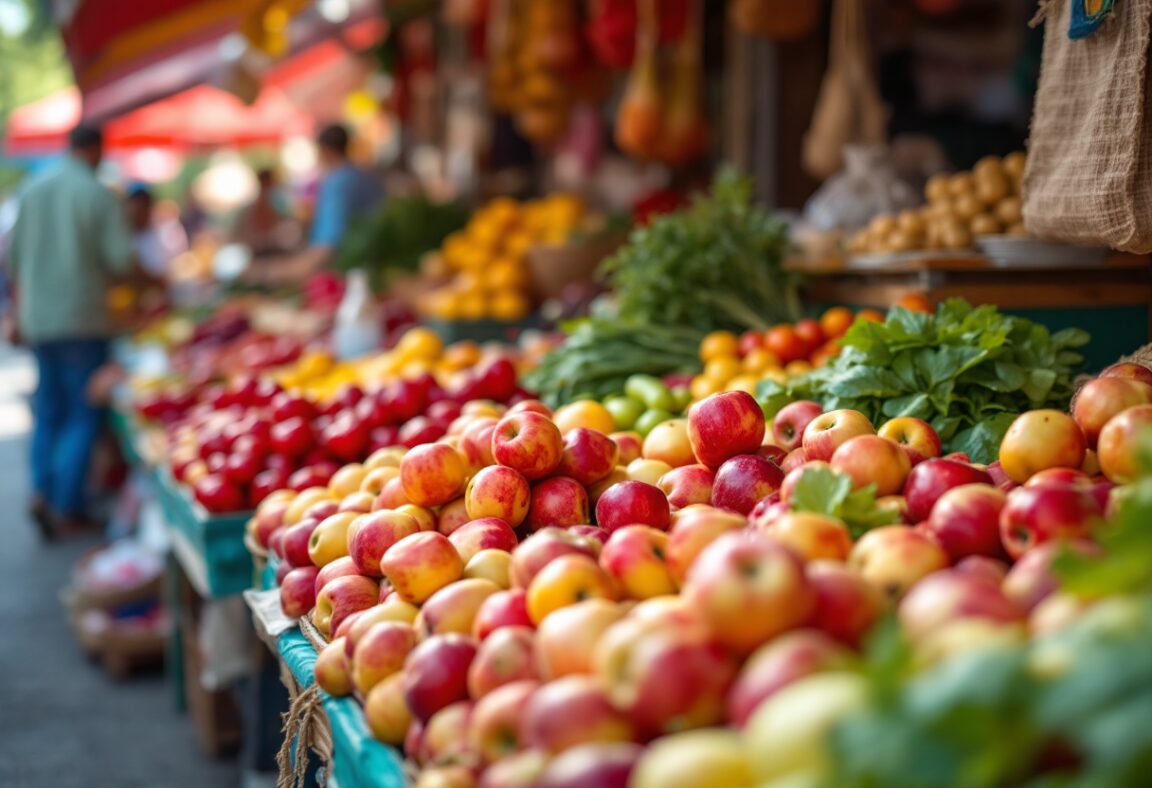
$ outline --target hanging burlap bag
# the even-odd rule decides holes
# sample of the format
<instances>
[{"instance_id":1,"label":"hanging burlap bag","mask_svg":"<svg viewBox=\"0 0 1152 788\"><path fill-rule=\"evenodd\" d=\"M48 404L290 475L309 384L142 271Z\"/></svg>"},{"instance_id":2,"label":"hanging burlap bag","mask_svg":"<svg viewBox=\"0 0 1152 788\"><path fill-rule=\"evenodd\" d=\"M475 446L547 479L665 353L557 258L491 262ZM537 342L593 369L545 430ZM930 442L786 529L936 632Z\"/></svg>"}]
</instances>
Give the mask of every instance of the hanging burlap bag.
<instances>
[{"instance_id":1,"label":"hanging burlap bag","mask_svg":"<svg viewBox=\"0 0 1152 788\"><path fill-rule=\"evenodd\" d=\"M1148 55L1152 25L1152 0L1123 0L1116 3L1113 17L1087 39L1071 40L1068 35L1073 0L1048 0L1042 7L1045 24L1042 67L1032 122L1024 182L1024 218L1026 229L1038 236L1074 243L1100 245L1141 253L1152 251L1152 123L1149 100Z\"/></svg>"}]
</instances>

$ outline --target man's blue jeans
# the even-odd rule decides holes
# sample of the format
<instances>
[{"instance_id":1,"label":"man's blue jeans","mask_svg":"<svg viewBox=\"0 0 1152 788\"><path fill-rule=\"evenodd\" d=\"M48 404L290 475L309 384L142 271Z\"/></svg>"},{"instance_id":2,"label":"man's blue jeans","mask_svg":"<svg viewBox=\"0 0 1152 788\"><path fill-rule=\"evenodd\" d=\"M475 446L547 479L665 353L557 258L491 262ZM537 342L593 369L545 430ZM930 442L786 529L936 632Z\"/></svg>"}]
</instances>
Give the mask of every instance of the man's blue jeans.
<instances>
[{"instance_id":1,"label":"man's blue jeans","mask_svg":"<svg viewBox=\"0 0 1152 788\"><path fill-rule=\"evenodd\" d=\"M31 461L34 490L58 514L77 518L85 513L85 494L92 451L103 424L104 410L90 404L87 398L87 389L90 378L109 358L109 344L105 339L53 340L31 346L38 365L39 379L34 398L34 424Z\"/></svg>"}]
</instances>

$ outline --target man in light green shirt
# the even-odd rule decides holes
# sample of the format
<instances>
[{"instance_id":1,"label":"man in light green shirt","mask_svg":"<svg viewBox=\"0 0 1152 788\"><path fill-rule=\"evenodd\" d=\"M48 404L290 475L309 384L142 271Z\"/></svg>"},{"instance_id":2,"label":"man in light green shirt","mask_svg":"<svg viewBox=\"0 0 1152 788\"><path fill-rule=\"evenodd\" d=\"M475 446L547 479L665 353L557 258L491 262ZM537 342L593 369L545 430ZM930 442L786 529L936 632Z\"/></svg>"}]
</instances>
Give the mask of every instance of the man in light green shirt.
<instances>
[{"instance_id":1,"label":"man in light green shirt","mask_svg":"<svg viewBox=\"0 0 1152 788\"><path fill-rule=\"evenodd\" d=\"M114 328L107 302L108 290L115 280L133 270L133 248L123 209L114 194L99 182L94 174L102 156L103 140L99 130L80 125L70 135L70 153L58 167L31 183L22 197L8 252L14 289L13 300L21 339L29 345L37 361L39 380L33 403L35 414L31 459L34 494L30 511L46 537L86 524L85 493L91 453L102 423L102 411L87 400L88 379L108 360L109 341Z\"/></svg>"}]
</instances>

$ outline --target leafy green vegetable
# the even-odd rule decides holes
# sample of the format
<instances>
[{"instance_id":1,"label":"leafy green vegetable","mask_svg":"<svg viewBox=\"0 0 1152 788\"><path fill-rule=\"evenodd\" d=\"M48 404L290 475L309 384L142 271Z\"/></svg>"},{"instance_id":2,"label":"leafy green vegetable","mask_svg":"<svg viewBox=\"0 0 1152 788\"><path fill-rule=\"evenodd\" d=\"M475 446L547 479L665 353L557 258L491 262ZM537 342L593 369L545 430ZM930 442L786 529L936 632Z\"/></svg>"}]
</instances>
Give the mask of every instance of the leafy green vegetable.
<instances>
[{"instance_id":1,"label":"leafy green vegetable","mask_svg":"<svg viewBox=\"0 0 1152 788\"><path fill-rule=\"evenodd\" d=\"M701 371L696 352L702 334L690 328L675 328L650 325L628 325L613 321L589 319L573 324L565 343L548 353L537 367L525 376L525 385L549 405L555 407L570 401L578 395L599 399L623 391L626 379L637 374L660 376L671 374L693 374Z\"/></svg>"},{"instance_id":2,"label":"leafy green vegetable","mask_svg":"<svg viewBox=\"0 0 1152 788\"><path fill-rule=\"evenodd\" d=\"M894 509L877 505L874 483L853 491L852 477L823 467L805 469L794 487L790 500L791 508L795 511L810 511L837 517L845 523L854 538L875 527L901 522L900 513Z\"/></svg>"},{"instance_id":3,"label":"leafy green vegetable","mask_svg":"<svg viewBox=\"0 0 1152 788\"><path fill-rule=\"evenodd\" d=\"M692 327L702 333L718 329L764 329L776 322L795 319L799 313L795 279L782 268L787 242L786 228L764 208L752 203L752 183L728 168L718 175L709 195L696 195L687 209L657 217L650 225L633 231L628 242L601 267L618 299L621 319L633 323Z\"/></svg>"},{"instance_id":4,"label":"leafy green vegetable","mask_svg":"<svg viewBox=\"0 0 1152 788\"><path fill-rule=\"evenodd\" d=\"M423 254L439 247L447 236L465 226L469 216L466 207L459 203L436 203L421 195L392 197L384 200L376 211L360 219L350 227L339 248L334 266L342 272L361 267L369 272L375 286L381 286L388 271L415 271Z\"/></svg>"},{"instance_id":5,"label":"leafy green vegetable","mask_svg":"<svg viewBox=\"0 0 1152 788\"><path fill-rule=\"evenodd\" d=\"M1046 328L1023 318L1004 315L991 306L974 307L959 298L940 303L935 316L893 307L884 323L857 321L842 339L843 352L824 367L782 384L767 379L760 384L757 395L770 417L786 403L799 399L814 399L830 409L858 409L878 424L896 416L916 416L933 424L948 451L964 451L973 461L985 463L995 460L1001 438L1017 413L1041 407L1066 407L1073 392L1073 377L1084 359L1075 351L1089 341L1087 333L1074 328L1051 334Z\"/></svg>"}]
</instances>

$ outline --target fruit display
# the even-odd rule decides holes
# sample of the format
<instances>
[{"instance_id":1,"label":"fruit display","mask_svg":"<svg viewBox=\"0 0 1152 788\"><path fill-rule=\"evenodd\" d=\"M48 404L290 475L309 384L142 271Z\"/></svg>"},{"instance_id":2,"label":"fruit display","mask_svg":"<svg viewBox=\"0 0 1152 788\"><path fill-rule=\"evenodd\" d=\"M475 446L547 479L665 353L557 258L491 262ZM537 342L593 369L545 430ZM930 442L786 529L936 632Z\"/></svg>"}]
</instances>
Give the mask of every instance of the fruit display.
<instances>
[{"instance_id":1,"label":"fruit display","mask_svg":"<svg viewBox=\"0 0 1152 788\"><path fill-rule=\"evenodd\" d=\"M519 321L530 313L532 305L531 279L525 256L532 247L540 244L559 245L564 243L586 218L585 206L578 198L563 194L556 194L539 200L520 203L510 198L496 198L477 210L464 228L447 237L431 270L442 264L448 279L424 295L419 307L424 314L443 320L478 320L487 318L507 322Z\"/></svg>"},{"instance_id":2,"label":"fruit display","mask_svg":"<svg viewBox=\"0 0 1152 788\"><path fill-rule=\"evenodd\" d=\"M781 383L771 379L760 382L757 395L770 414L792 400L814 400L831 409L861 410L874 422L897 417L912 417L931 422L948 451L965 453L977 462L993 462L1002 438L1016 416L1027 410L1066 406L1073 392L1073 379L1084 359L1076 352L1090 340L1079 328L1052 332L1026 319L1004 315L991 305L975 307L958 298L939 304L934 314L894 307L883 322L856 322L839 341L843 351L820 368Z\"/></svg>"},{"instance_id":3,"label":"fruit display","mask_svg":"<svg viewBox=\"0 0 1152 788\"><path fill-rule=\"evenodd\" d=\"M1021 188L1026 159L1025 153L1017 152L1003 157L989 156L978 161L971 171L934 175L927 183L925 189L926 204L923 208L906 210L897 215L882 214L849 240L848 251L860 254L895 253L928 250L962 251L973 248L973 239L981 236L1001 234L1027 235L1023 226Z\"/></svg>"},{"instance_id":4,"label":"fruit display","mask_svg":"<svg viewBox=\"0 0 1152 788\"><path fill-rule=\"evenodd\" d=\"M999 737L1024 725L1032 737L985 767L996 781L1055 774L1126 785L1152 742L1147 726L1130 726L1119 749L1077 726L1080 719L1106 730L1122 709L1108 687L1124 687L1137 705L1147 703L1146 661L1139 646L1152 630L1152 585L1152 573L1137 549L1147 549L1152 481L1140 432L1152 421L1152 371L1121 363L1080 389L1070 410L1036 409L1016 415L987 466L946 451L931 424L908 416L875 423L862 412L796 401L767 421L756 399L741 390L712 394L647 435L610 434L595 408L565 415L536 401L464 410L437 442L378 451L363 464L347 466L327 485L269 495L248 524L253 538L276 556L283 611L309 620L329 641L316 662L316 681L327 693L359 699L369 731L421 767L420 784L658 786L801 784L935 785L931 765L903 748L874 752L889 731L947 753L948 779L994 751ZM1081 648L1110 676L1106 686L1075 658ZM1045 759L1048 747L1071 747L1084 758Z\"/></svg>"}]
</instances>

